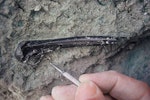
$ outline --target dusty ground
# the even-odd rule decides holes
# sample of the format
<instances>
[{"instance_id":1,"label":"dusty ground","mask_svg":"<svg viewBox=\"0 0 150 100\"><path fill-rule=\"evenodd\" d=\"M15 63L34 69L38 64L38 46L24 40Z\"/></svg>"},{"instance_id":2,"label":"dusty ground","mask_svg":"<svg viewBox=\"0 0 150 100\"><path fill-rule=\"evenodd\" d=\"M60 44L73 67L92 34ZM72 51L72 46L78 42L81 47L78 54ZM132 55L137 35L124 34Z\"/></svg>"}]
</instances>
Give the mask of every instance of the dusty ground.
<instances>
[{"instance_id":1,"label":"dusty ground","mask_svg":"<svg viewBox=\"0 0 150 100\"><path fill-rule=\"evenodd\" d=\"M104 5L99 4L96 0L0 0L0 64L0 100L37 100L41 95L50 94L52 86L60 85L69 84L70 82L64 78L57 72L53 68L48 65L48 61L44 58L38 66L31 66L23 64L19 62L15 59L14 54L15 49L20 41L25 40L57 38L69 37L74 36L94 35L101 36L114 36L118 37L123 36L128 38L133 37L138 37L142 34L149 34L150 26L150 0L105 0ZM77 47L58 50L47 55L51 57L52 61L63 69L71 73L77 78L78 78L80 74L86 73L106 71L111 69L116 70L125 74L146 82L150 85L150 38L144 38L135 45L130 44L122 50L114 55L113 47L93 47L95 46L87 47ZM106 59L109 54L110 58ZM98 0L102 1L103 4L103 0ZM146 32L144 31L149 30Z\"/></svg>"}]
</instances>

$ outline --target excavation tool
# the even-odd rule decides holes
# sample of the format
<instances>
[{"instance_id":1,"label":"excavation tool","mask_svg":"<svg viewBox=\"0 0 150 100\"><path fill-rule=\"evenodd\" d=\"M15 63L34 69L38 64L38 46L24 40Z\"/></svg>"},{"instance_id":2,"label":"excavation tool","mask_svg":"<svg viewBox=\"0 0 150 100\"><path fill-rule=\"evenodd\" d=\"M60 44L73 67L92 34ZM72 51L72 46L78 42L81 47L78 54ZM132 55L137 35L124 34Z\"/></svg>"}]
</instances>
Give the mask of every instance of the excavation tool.
<instances>
[{"instance_id":1,"label":"excavation tool","mask_svg":"<svg viewBox=\"0 0 150 100\"><path fill-rule=\"evenodd\" d=\"M77 86L79 86L80 82L70 74L67 72L63 71L54 64L50 62L48 63L59 72L66 78L76 85ZM50 61L50 58L47 59Z\"/></svg>"}]
</instances>

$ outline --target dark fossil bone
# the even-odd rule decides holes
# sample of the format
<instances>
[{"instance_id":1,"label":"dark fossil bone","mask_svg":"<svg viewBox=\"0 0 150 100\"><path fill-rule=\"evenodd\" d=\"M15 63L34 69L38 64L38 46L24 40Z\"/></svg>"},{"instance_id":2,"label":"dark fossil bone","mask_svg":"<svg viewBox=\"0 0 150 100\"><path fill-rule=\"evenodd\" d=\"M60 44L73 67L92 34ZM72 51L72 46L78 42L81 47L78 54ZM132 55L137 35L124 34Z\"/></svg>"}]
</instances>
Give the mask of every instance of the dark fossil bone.
<instances>
[{"instance_id":1,"label":"dark fossil bone","mask_svg":"<svg viewBox=\"0 0 150 100\"><path fill-rule=\"evenodd\" d=\"M19 62L27 63L33 65L37 64L44 55L44 54L49 52L54 51L58 48L67 48L72 47L89 46L93 46L110 45L115 45L119 43L126 38L120 38L104 36L82 36L78 37L74 37L64 38L57 39L41 40L35 40L23 41L19 43L17 49L16 47L15 56ZM31 61L33 62L30 62Z\"/></svg>"}]
</instances>

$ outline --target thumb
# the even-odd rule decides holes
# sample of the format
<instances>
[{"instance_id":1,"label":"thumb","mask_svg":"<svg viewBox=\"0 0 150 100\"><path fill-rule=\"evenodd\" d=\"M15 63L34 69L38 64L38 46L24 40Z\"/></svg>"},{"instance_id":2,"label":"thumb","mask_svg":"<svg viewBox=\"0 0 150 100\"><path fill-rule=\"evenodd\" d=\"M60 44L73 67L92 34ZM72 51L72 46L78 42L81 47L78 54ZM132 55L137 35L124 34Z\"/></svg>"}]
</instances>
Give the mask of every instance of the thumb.
<instances>
[{"instance_id":1,"label":"thumb","mask_svg":"<svg viewBox=\"0 0 150 100\"><path fill-rule=\"evenodd\" d=\"M75 100L104 100L104 96L102 92L100 90L96 84L91 81L86 82L82 83L81 83L77 89L76 95L75 96Z\"/></svg>"}]
</instances>

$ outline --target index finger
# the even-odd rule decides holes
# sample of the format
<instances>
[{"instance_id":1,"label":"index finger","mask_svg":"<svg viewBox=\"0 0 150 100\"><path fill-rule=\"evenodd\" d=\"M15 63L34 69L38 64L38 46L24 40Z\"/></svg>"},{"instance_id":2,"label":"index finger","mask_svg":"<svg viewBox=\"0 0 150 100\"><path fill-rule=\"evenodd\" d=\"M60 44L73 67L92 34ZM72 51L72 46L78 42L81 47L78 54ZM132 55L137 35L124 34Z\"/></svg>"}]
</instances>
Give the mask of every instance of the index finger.
<instances>
[{"instance_id":1,"label":"index finger","mask_svg":"<svg viewBox=\"0 0 150 100\"><path fill-rule=\"evenodd\" d=\"M113 97L117 99L121 99L125 100L123 99L130 100L137 100L142 99L146 100L150 99L150 89L148 85L143 82L136 80L127 76L121 74L114 71L108 71L104 72L91 74L87 74L80 76L79 80L82 82L89 80L90 80L97 84L99 87L103 92L104 93L108 93ZM148 99L145 99L146 98Z\"/></svg>"}]
</instances>

